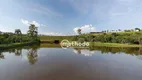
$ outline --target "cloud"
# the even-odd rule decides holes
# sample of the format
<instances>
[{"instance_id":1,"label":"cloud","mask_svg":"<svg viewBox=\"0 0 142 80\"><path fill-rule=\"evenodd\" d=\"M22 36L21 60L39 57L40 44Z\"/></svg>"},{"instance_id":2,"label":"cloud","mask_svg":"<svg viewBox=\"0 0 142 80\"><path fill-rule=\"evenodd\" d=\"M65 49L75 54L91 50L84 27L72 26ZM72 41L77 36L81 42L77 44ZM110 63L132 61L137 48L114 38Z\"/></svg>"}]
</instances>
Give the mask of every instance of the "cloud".
<instances>
[{"instance_id":1,"label":"cloud","mask_svg":"<svg viewBox=\"0 0 142 80\"><path fill-rule=\"evenodd\" d=\"M34 21L30 22L27 20L21 19L21 21L24 25L29 26L31 24L33 24L38 27L46 27L46 25L38 23L39 22Z\"/></svg>"},{"instance_id":2,"label":"cloud","mask_svg":"<svg viewBox=\"0 0 142 80\"><path fill-rule=\"evenodd\" d=\"M90 51L85 49L79 50L74 49L73 52L76 54L81 54L85 56L91 56L96 53L94 51Z\"/></svg>"},{"instance_id":3,"label":"cloud","mask_svg":"<svg viewBox=\"0 0 142 80\"><path fill-rule=\"evenodd\" d=\"M40 24L40 26L45 27L48 25Z\"/></svg>"},{"instance_id":4,"label":"cloud","mask_svg":"<svg viewBox=\"0 0 142 80\"><path fill-rule=\"evenodd\" d=\"M21 22L26 25L29 26L29 22L27 20L21 19Z\"/></svg>"},{"instance_id":5,"label":"cloud","mask_svg":"<svg viewBox=\"0 0 142 80\"><path fill-rule=\"evenodd\" d=\"M77 27L73 29L76 34L78 32L76 31L80 28L82 33L94 32L96 30L95 27L94 27L90 24L91 25L86 25L79 27Z\"/></svg>"},{"instance_id":6,"label":"cloud","mask_svg":"<svg viewBox=\"0 0 142 80\"><path fill-rule=\"evenodd\" d=\"M42 26L37 22L35 21L32 21L31 24L33 24L38 27Z\"/></svg>"}]
</instances>

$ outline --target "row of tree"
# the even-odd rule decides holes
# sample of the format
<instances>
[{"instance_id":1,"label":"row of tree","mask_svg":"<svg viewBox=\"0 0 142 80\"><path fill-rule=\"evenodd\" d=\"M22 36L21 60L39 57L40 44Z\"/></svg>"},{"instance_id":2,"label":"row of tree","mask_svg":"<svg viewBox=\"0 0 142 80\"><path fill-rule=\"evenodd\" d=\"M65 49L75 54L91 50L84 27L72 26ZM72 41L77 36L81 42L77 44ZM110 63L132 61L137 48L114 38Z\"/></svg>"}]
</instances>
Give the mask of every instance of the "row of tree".
<instances>
[{"instance_id":1,"label":"row of tree","mask_svg":"<svg viewBox=\"0 0 142 80\"><path fill-rule=\"evenodd\" d=\"M120 29L116 30L107 30L101 31L106 33L113 32L137 32L142 31L140 28L134 28L136 29L124 30L124 31Z\"/></svg>"},{"instance_id":2,"label":"row of tree","mask_svg":"<svg viewBox=\"0 0 142 80\"><path fill-rule=\"evenodd\" d=\"M84 41L98 42L102 42L115 43L125 43L138 44L142 44L142 33L139 28L135 28L135 30L139 30L135 32L131 32L127 31L119 33L115 32L109 33L103 33L98 35L88 34L81 34L81 29L78 29L78 32L79 36L77 36L73 39L76 40L78 40L83 42Z\"/></svg>"},{"instance_id":3,"label":"row of tree","mask_svg":"<svg viewBox=\"0 0 142 80\"><path fill-rule=\"evenodd\" d=\"M5 32L0 34L0 44L4 44L17 43L27 42L39 40L38 37L38 32L37 27L33 24L32 23L29 27L29 29L27 33L28 34L22 34L21 30L19 29L15 29L15 33L13 33Z\"/></svg>"},{"instance_id":4,"label":"row of tree","mask_svg":"<svg viewBox=\"0 0 142 80\"><path fill-rule=\"evenodd\" d=\"M123 32L125 33L118 33L104 34L96 36L91 36L91 41L96 42L103 42L116 43L126 43L137 44L141 44L142 35L141 37L142 33L138 32L134 33L127 33Z\"/></svg>"},{"instance_id":5,"label":"row of tree","mask_svg":"<svg viewBox=\"0 0 142 80\"><path fill-rule=\"evenodd\" d=\"M136 28L134 29L128 30L124 30L124 32L137 32L142 31L140 28ZM120 29L116 30L103 30L102 32L106 33L113 32L122 32L122 30ZM77 30L78 34L82 34L81 33L82 30L80 28Z\"/></svg>"}]
</instances>

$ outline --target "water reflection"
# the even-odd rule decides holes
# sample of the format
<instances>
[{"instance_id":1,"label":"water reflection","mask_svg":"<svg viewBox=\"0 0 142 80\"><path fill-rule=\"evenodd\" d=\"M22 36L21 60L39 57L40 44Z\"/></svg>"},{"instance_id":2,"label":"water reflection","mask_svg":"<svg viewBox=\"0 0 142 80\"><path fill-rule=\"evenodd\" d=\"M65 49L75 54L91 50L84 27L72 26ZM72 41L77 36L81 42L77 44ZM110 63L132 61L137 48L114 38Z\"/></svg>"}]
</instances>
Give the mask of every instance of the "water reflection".
<instances>
[{"instance_id":1,"label":"water reflection","mask_svg":"<svg viewBox=\"0 0 142 80\"><path fill-rule=\"evenodd\" d=\"M137 58L141 60L142 60L142 55L138 55Z\"/></svg>"},{"instance_id":2,"label":"water reflection","mask_svg":"<svg viewBox=\"0 0 142 80\"><path fill-rule=\"evenodd\" d=\"M14 48L6 50L0 50L0 59L5 59L5 54L6 56L5 52L6 53L12 54L11 53L13 54L14 52L15 56L21 56L21 58L25 56L21 55L24 54L22 52L23 50L25 54L26 51L26 55L28 56L26 56L28 60L29 63L33 65L34 64L37 62L38 55L37 51L38 51L39 46L34 46L30 47L18 48Z\"/></svg>"},{"instance_id":3,"label":"water reflection","mask_svg":"<svg viewBox=\"0 0 142 80\"><path fill-rule=\"evenodd\" d=\"M124 47L126 48L119 47L121 48L115 47L94 47L94 49L87 49L79 48L75 48L74 47L73 52L77 54L81 54L85 56L91 56L96 53L94 52L97 51L101 51L102 54L108 54L106 53L116 54L117 53L118 54L123 52L123 53L132 55L133 57L133 55L137 56L141 56L142 54L142 48L128 48Z\"/></svg>"},{"instance_id":4,"label":"water reflection","mask_svg":"<svg viewBox=\"0 0 142 80\"><path fill-rule=\"evenodd\" d=\"M40 49L38 45L38 47L18 48L0 51L0 62L0 67L1 65L0 72L0 80L51 80L141 80L142 76L141 77L142 71L142 48L115 48L101 47L97 47L93 49L85 49L77 48L71 49L73 48L67 49L65 50L55 45L49 48L49 44L47 48L44 44Z\"/></svg>"},{"instance_id":5,"label":"water reflection","mask_svg":"<svg viewBox=\"0 0 142 80\"><path fill-rule=\"evenodd\" d=\"M137 55L142 55L142 48L135 47L135 48L119 47L95 47L92 49L89 50L92 51L96 51L94 50L101 51L102 54L106 54L109 53L114 54L124 52L122 53L133 55L139 56Z\"/></svg>"},{"instance_id":6,"label":"water reflection","mask_svg":"<svg viewBox=\"0 0 142 80\"><path fill-rule=\"evenodd\" d=\"M91 56L96 52L94 51L90 51L87 49L75 48L74 47L73 52L77 54L81 54L85 56Z\"/></svg>"},{"instance_id":7,"label":"water reflection","mask_svg":"<svg viewBox=\"0 0 142 80\"><path fill-rule=\"evenodd\" d=\"M3 53L0 52L0 59L4 59L4 57Z\"/></svg>"},{"instance_id":8,"label":"water reflection","mask_svg":"<svg viewBox=\"0 0 142 80\"><path fill-rule=\"evenodd\" d=\"M75 54L77 54L85 56L93 56L93 53L94 55L96 51L101 51L101 54L108 54L106 53L116 54L116 53L118 54L123 52L124 54L128 54L133 56L137 56L139 60L140 58L142 61L142 48L128 48L124 47L126 48L119 47L121 48L111 47L94 47L93 49L89 49L77 48L72 49ZM29 63L33 65L34 64L37 62L38 58L38 48L39 50L40 46L33 46L31 47L17 48L13 49L3 50L0 51L0 59L5 59L5 55L4 52L8 52L9 54L14 53L16 57L17 56L22 56L23 50L26 50L26 55L28 56L26 56L28 60ZM48 49L50 45L51 46L51 44L49 45L50 44L46 45L48 44L44 45L42 43L41 47L43 48L47 48L48 46ZM59 48L59 45L55 45L55 44L51 47L53 48ZM62 49L61 47L60 49Z\"/></svg>"},{"instance_id":9,"label":"water reflection","mask_svg":"<svg viewBox=\"0 0 142 80\"><path fill-rule=\"evenodd\" d=\"M22 49L13 49L16 51L14 51L16 56L21 56L22 52Z\"/></svg>"},{"instance_id":10,"label":"water reflection","mask_svg":"<svg viewBox=\"0 0 142 80\"><path fill-rule=\"evenodd\" d=\"M37 53L37 49L35 48L30 48L32 49L28 49L28 51L27 56L30 64L35 64L37 60L38 54Z\"/></svg>"}]
</instances>

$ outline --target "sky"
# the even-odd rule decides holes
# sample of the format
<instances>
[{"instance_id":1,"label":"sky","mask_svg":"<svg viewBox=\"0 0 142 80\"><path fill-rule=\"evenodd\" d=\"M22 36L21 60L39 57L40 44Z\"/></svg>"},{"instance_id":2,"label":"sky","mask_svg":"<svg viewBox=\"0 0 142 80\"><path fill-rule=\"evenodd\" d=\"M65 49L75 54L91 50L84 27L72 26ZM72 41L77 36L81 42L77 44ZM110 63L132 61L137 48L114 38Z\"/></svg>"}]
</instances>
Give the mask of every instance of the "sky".
<instances>
[{"instance_id":1,"label":"sky","mask_svg":"<svg viewBox=\"0 0 142 80\"><path fill-rule=\"evenodd\" d=\"M66 35L77 34L76 29L81 28L83 33L99 31L106 30L113 30L122 29L120 30L129 29L133 29L137 27L142 29L142 0L0 0L0 31L7 32L14 32L15 29L21 29L22 32L25 33L27 32L29 24L35 24L38 28L40 34L55 35Z\"/></svg>"}]
</instances>

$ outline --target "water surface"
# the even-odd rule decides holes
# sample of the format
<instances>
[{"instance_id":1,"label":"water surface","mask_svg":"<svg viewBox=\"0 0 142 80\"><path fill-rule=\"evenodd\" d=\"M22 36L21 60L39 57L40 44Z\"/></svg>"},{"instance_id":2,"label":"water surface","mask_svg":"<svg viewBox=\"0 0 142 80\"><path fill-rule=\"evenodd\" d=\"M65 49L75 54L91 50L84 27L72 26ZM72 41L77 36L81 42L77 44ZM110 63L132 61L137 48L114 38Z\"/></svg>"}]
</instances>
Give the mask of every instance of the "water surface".
<instances>
[{"instance_id":1,"label":"water surface","mask_svg":"<svg viewBox=\"0 0 142 80\"><path fill-rule=\"evenodd\" d=\"M141 49L137 48L124 48L126 49L118 48L95 48L94 50L82 49L75 49L71 48L67 49L63 49L56 46L57 47L48 48L50 47L41 46L41 47L21 48L17 48L4 51L1 51L0 56L0 80L142 80L142 60Z\"/></svg>"}]
</instances>

